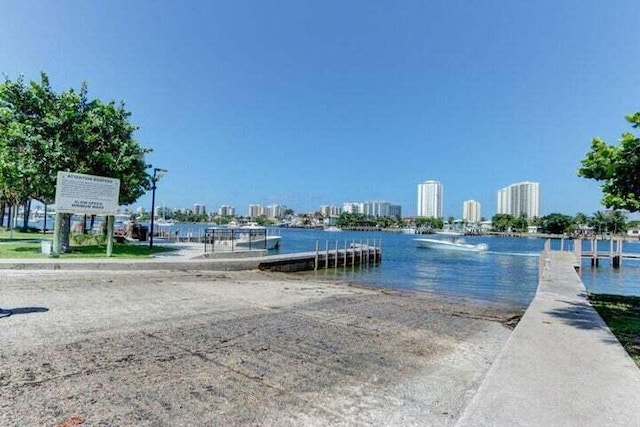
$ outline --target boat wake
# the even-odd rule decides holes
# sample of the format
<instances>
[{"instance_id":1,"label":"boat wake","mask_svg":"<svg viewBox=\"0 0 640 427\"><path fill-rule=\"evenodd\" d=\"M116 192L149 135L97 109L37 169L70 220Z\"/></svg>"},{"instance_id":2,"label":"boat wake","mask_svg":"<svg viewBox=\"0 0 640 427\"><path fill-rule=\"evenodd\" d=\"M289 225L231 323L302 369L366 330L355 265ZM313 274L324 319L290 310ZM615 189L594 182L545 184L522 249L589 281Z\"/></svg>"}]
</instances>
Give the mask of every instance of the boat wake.
<instances>
[{"instance_id":1,"label":"boat wake","mask_svg":"<svg viewBox=\"0 0 640 427\"><path fill-rule=\"evenodd\" d=\"M537 257L541 254L538 252L525 252L521 253L517 252L505 252L491 251L487 251L486 254L494 255L509 256L530 257Z\"/></svg>"}]
</instances>

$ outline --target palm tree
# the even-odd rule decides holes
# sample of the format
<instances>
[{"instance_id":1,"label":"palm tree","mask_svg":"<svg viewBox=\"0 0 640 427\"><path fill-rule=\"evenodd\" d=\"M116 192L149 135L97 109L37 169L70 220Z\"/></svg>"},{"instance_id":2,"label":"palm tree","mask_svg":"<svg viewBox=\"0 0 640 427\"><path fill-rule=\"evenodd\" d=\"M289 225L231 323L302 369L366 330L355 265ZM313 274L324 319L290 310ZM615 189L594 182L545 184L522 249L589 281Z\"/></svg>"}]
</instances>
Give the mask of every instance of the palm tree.
<instances>
[{"instance_id":1,"label":"palm tree","mask_svg":"<svg viewBox=\"0 0 640 427\"><path fill-rule=\"evenodd\" d=\"M589 221L589 226L596 228L597 233L604 234L604 230L606 230L607 218L606 214L601 211L596 211Z\"/></svg>"},{"instance_id":2,"label":"palm tree","mask_svg":"<svg viewBox=\"0 0 640 427\"><path fill-rule=\"evenodd\" d=\"M626 231L626 216L623 211L617 210L613 210L615 211L611 212L608 219L609 227L610 231L612 229L615 234Z\"/></svg>"}]
</instances>

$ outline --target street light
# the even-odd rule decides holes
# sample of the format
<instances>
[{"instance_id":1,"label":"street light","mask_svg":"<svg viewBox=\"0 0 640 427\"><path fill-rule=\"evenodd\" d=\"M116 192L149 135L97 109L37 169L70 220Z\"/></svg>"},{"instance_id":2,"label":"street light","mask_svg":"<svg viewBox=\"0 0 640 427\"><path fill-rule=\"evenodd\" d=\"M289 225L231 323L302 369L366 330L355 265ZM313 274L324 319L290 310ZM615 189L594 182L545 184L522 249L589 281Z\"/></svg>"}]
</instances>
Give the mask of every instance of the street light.
<instances>
[{"instance_id":1,"label":"street light","mask_svg":"<svg viewBox=\"0 0 640 427\"><path fill-rule=\"evenodd\" d=\"M149 244L149 249L151 253L153 246L154 227L155 205L155 199L156 183L164 174L168 172L167 170L159 168L153 168L152 187L152 201L151 214Z\"/></svg>"}]
</instances>

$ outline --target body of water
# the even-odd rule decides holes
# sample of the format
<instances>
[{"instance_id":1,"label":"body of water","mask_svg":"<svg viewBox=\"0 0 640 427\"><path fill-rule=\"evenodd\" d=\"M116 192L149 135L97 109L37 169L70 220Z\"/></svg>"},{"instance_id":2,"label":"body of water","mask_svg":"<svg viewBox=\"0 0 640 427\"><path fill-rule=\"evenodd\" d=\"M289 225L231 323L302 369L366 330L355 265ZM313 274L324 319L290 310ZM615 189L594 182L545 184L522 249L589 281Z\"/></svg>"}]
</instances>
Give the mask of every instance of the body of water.
<instances>
[{"instance_id":1,"label":"body of water","mask_svg":"<svg viewBox=\"0 0 640 427\"><path fill-rule=\"evenodd\" d=\"M278 228L269 231L282 236L281 247L277 253L291 253L315 251L317 241L322 251L329 241L329 249L342 248L352 243L373 243L373 239L381 239L383 250L383 263L378 267L319 270L316 274L323 277L344 279L357 283L390 289L407 290L459 296L512 305L526 307L536 293L538 277L538 258L544 246L545 239L535 238L510 238L487 236L466 236L467 243L487 243L490 249L485 253L475 253L444 251L417 248L413 240L422 236L398 233L347 231L332 233L321 230ZM609 260L603 259L599 268L591 268L589 259L583 259L581 277L588 291L598 293L607 293L627 295L640 295L640 261L624 261L621 269L612 269ZM181 236L190 232L195 236L202 234L207 225L180 223L170 228L172 232L179 231ZM623 248L624 253L640 253L640 242L625 242ZM600 241L598 250L605 251L609 249L609 241ZM564 249L571 249L574 242L565 240ZM552 241L552 249L560 249L560 241ZM584 241L584 250L590 250L589 242Z\"/></svg>"},{"instance_id":2,"label":"body of water","mask_svg":"<svg viewBox=\"0 0 640 427\"><path fill-rule=\"evenodd\" d=\"M487 243L490 251L483 253L473 253L441 251L417 248L413 240L422 236L397 233L345 231L334 233L317 230L279 228L272 231L283 236L279 253L307 252L315 250L317 241L321 250L325 250L327 241L330 250L335 248L336 240L340 249L351 243L372 243L374 239L382 239L383 261L379 267L320 270L314 274L324 277L345 279L356 283L391 289L416 291L458 296L525 307L529 304L537 289L539 257L546 239L536 238L509 238L489 236L470 236L465 239L470 243ZM640 261L624 261L621 269L616 270L611 267L609 260L602 260L599 269L591 268L589 259L583 259L582 264L582 279L589 291L599 293L610 293L628 295L640 295ZM179 224L171 229L180 231L181 236L190 231L197 236L205 226L198 224ZM623 247L624 252L640 253L640 243L626 242ZM598 250L605 251L609 249L609 241L600 241ZM573 241L565 240L564 249L572 249ZM560 241L552 241L552 249L560 250ZM590 250L589 243L585 241L583 250Z\"/></svg>"}]
</instances>

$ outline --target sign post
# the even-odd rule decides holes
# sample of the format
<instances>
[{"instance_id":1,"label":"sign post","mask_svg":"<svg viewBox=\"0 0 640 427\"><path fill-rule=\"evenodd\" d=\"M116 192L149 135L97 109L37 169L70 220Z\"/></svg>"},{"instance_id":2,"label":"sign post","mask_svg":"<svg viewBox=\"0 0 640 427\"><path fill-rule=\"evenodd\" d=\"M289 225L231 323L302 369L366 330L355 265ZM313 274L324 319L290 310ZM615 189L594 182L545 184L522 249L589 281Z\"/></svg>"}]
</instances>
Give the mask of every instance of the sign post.
<instances>
[{"instance_id":1,"label":"sign post","mask_svg":"<svg viewBox=\"0 0 640 427\"><path fill-rule=\"evenodd\" d=\"M120 180L106 177L59 171L57 175L56 194L56 219L54 227L54 236L52 254L57 257L60 253L61 229L62 213L78 213L107 216L107 256L111 256L113 243L113 216L118 213Z\"/></svg>"}]
</instances>

